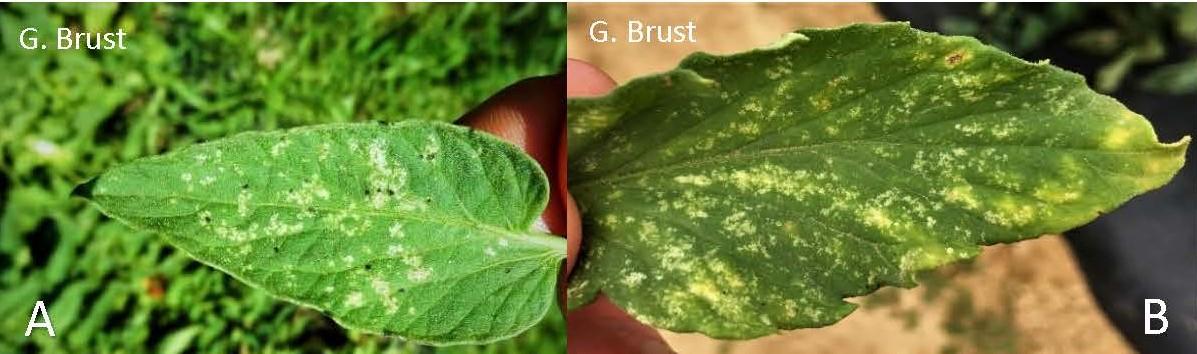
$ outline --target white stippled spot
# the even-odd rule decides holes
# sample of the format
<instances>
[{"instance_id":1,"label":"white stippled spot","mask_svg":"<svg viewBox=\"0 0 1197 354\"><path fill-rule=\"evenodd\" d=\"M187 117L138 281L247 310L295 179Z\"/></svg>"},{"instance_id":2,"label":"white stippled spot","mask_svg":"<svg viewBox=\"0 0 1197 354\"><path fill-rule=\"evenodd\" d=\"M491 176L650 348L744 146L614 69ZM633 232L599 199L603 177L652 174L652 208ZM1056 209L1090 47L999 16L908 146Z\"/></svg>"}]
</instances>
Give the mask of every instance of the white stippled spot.
<instances>
[{"instance_id":1,"label":"white stippled spot","mask_svg":"<svg viewBox=\"0 0 1197 354\"><path fill-rule=\"evenodd\" d=\"M760 124L756 122L738 122L731 124L731 128L737 132L744 135L751 136L760 134L761 130Z\"/></svg>"},{"instance_id":2,"label":"white stippled spot","mask_svg":"<svg viewBox=\"0 0 1197 354\"><path fill-rule=\"evenodd\" d=\"M422 153L426 158L430 159L434 156L439 153L440 143L438 138L434 135L429 135L429 142L425 145L424 145Z\"/></svg>"},{"instance_id":3,"label":"white stippled spot","mask_svg":"<svg viewBox=\"0 0 1197 354\"><path fill-rule=\"evenodd\" d=\"M629 287L635 287L639 285L645 278L646 280L646 275L642 273L638 272L631 272L624 276L622 283Z\"/></svg>"},{"instance_id":4,"label":"white stippled spot","mask_svg":"<svg viewBox=\"0 0 1197 354\"><path fill-rule=\"evenodd\" d=\"M863 211L863 218L865 223L874 227L881 229L887 229L893 226L894 222L890 217L886 211L878 208L868 208Z\"/></svg>"},{"instance_id":5,"label":"white stippled spot","mask_svg":"<svg viewBox=\"0 0 1197 354\"><path fill-rule=\"evenodd\" d=\"M973 135L981 132L985 130L985 128L979 124L975 123L966 123L962 124L958 123L954 125L955 129L968 135Z\"/></svg>"},{"instance_id":6,"label":"white stippled spot","mask_svg":"<svg viewBox=\"0 0 1197 354\"><path fill-rule=\"evenodd\" d=\"M418 267L408 271L407 276L408 280L414 283L419 283L423 282L427 280L431 274L431 269L424 267Z\"/></svg>"},{"instance_id":7,"label":"white stippled spot","mask_svg":"<svg viewBox=\"0 0 1197 354\"><path fill-rule=\"evenodd\" d=\"M746 212L742 211L738 211L725 218L722 222L723 229L730 235L738 237L745 237L750 236L756 232L756 228L748 217Z\"/></svg>"},{"instance_id":8,"label":"white stippled spot","mask_svg":"<svg viewBox=\"0 0 1197 354\"><path fill-rule=\"evenodd\" d=\"M1036 213L1035 208L1031 205L1025 204L1021 204L1006 196L994 204L995 209L986 211L983 216L986 220L997 225L1008 226L1018 226L1025 225L1034 220Z\"/></svg>"},{"instance_id":9,"label":"white stippled spot","mask_svg":"<svg viewBox=\"0 0 1197 354\"><path fill-rule=\"evenodd\" d=\"M205 210L198 213L199 224L202 226L209 226L212 221L213 214L209 211Z\"/></svg>"},{"instance_id":10,"label":"white stippled spot","mask_svg":"<svg viewBox=\"0 0 1197 354\"><path fill-rule=\"evenodd\" d=\"M711 184L710 178L700 175L683 175L674 177L674 181L678 183L685 184L689 184L699 186L707 186Z\"/></svg>"},{"instance_id":11,"label":"white stippled spot","mask_svg":"<svg viewBox=\"0 0 1197 354\"><path fill-rule=\"evenodd\" d=\"M287 236L302 232L304 225L302 222L298 222L291 224L284 222L279 219L279 215L276 214L272 215L268 224L265 229L267 233L273 236Z\"/></svg>"},{"instance_id":12,"label":"white stippled spot","mask_svg":"<svg viewBox=\"0 0 1197 354\"><path fill-rule=\"evenodd\" d=\"M375 170L385 175L390 173L386 156L386 152L383 146L383 141L380 139L376 139L368 146L368 156L372 166Z\"/></svg>"},{"instance_id":13,"label":"white stippled spot","mask_svg":"<svg viewBox=\"0 0 1197 354\"><path fill-rule=\"evenodd\" d=\"M404 191L406 185L407 171L402 164L390 161L390 154L383 139L379 138L373 140L367 148L367 156L371 169L369 177L368 196L371 206L378 210L391 206L402 208L418 208L423 207L406 198ZM419 203L423 203L422 199Z\"/></svg>"},{"instance_id":14,"label":"white stippled spot","mask_svg":"<svg viewBox=\"0 0 1197 354\"><path fill-rule=\"evenodd\" d=\"M1048 201L1054 203L1065 203L1073 201L1080 198L1081 194L1079 185L1083 184L1083 181L1078 181L1076 185L1067 185L1056 182L1049 181L1035 188L1033 195L1038 199Z\"/></svg>"},{"instance_id":15,"label":"white stippled spot","mask_svg":"<svg viewBox=\"0 0 1197 354\"><path fill-rule=\"evenodd\" d=\"M364 298L362 292L353 292L348 295L345 300L345 305L350 308L361 308L364 304Z\"/></svg>"},{"instance_id":16,"label":"white stippled spot","mask_svg":"<svg viewBox=\"0 0 1197 354\"><path fill-rule=\"evenodd\" d=\"M757 99L753 98L750 98L747 103L744 104L741 108L741 113L758 113L762 111L762 107Z\"/></svg>"},{"instance_id":17,"label":"white stippled spot","mask_svg":"<svg viewBox=\"0 0 1197 354\"><path fill-rule=\"evenodd\" d=\"M403 229L403 225L399 223L396 223L388 228L388 236L395 238L402 238L404 235Z\"/></svg>"},{"instance_id":18,"label":"white stippled spot","mask_svg":"<svg viewBox=\"0 0 1197 354\"><path fill-rule=\"evenodd\" d=\"M290 144L290 139L283 139L274 144L271 148L271 156L276 157L280 156L284 151Z\"/></svg>"},{"instance_id":19,"label":"white stippled spot","mask_svg":"<svg viewBox=\"0 0 1197 354\"><path fill-rule=\"evenodd\" d=\"M318 153L318 161L326 161L329 156L331 149L331 145L327 142L325 142L320 145Z\"/></svg>"},{"instance_id":20,"label":"white stippled spot","mask_svg":"<svg viewBox=\"0 0 1197 354\"><path fill-rule=\"evenodd\" d=\"M350 207L346 209L324 217L322 222L333 227L343 235L350 237L354 237L362 234L371 227L372 219L364 217L361 214L352 212L354 208L351 202Z\"/></svg>"},{"instance_id":21,"label":"white stippled spot","mask_svg":"<svg viewBox=\"0 0 1197 354\"><path fill-rule=\"evenodd\" d=\"M242 217L248 216L250 208L249 209L250 202L252 198L252 193L246 189L242 189L239 194L237 200L238 210L238 214Z\"/></svg>"},{"instance_id":22,"label":"white stippled spot","mask_svg":"<svg viewBox=\"0 0 1197 354\"><path fill-rule=\"evenodd\" d=\"M972 190L972 186L966 185L960 185L951 188L942 193L946 201L958 204L963 206L967 209L975 209L980 205Z\"/></svg>"},{"instance_id":23,"label":"white stippled spot","mask_svg":"<svg viewBox=\"0 0 1197 354\"><path fill-rule=\"evenodd\" d=\"M392 289L390 283L380 278L376 278L371 280L371 286L375 292L382 300L383 305L386 309L386 313L392 314L398 311L398 305L396 300L392 295Z\"/></svg>"}]
</instances>

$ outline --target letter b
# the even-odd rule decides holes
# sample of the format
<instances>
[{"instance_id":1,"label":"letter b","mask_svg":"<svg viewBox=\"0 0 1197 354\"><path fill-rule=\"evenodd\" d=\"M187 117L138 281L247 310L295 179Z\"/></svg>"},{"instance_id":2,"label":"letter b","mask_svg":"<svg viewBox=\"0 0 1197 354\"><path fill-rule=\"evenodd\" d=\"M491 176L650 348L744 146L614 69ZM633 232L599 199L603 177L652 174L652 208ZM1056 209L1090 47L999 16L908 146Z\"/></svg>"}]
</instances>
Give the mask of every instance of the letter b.
<instances>
[{"instance_id":1,"label":"letter b","mask_svg":"<svg viewBox=\"0 0 1197 354\"><path fill-rule=\"evenodd\" d=\"M57 49L68 49L73 46L73 42L71 38L71 30L67 28L59 28L57 34Z\"/></svg>"},{"instance_id":2,"label":"letter b","mask_svg":"<svg viewBox=\"0 0 1197 354\"><path fill-rule=\"evenodd\" d=\"M1151 335L1160 334L1165 333L1169 325L1167 318L1163 315L1166 313L1167 309L1165 302L1159 299L1145 299L1144 304L1144 334ZM1162 322L1162 327L1158 329L1152 329L1152 319L1157 319ZM1152 304L1159 304L1159 313L1152 313Z\"/></svg>"},{"instance_id":3,"label":"letter b","mask_svg":"<svg viewBox=\"0 0 1197 354\"><path fill-rule=\"evenodd\" d=\"M628 20L628 41L634 43L638 43L645 39L645 35L642 31L644 26L642 22L635 20Z\"/></svg>"}]
</instances>

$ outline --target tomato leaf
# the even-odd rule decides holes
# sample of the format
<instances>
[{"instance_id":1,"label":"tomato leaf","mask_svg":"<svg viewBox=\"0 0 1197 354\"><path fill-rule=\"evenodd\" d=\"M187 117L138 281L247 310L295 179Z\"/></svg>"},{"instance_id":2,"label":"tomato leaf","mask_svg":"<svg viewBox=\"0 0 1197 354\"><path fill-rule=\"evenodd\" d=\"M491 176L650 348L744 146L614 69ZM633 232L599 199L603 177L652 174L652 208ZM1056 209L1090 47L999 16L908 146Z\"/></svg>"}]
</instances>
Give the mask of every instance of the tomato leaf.
<instances>
[{"instance_id":1,"label":"tomato leaf","mask_svg":"<svg viewBox=\"0 0 1197 354\"><path fill-rule=\"evenodd\" d=\"M893 23L798 31L774 46L729 56L691 55L675 70L634 80L604 97L569 101L569 186L583 214L584 249L570 281L568 300L571 309L587 304L600 292L638 319L655 326L679 332L701 332L716 338L752 338L788 329L829 325L849 314L856 306L843 300L888 285L913 286L916 272L977 255L981 246L1016 241L1077 227L1137 195L1167 183L1181 166L1188 139L1161 145L1149 123L1111 98L1092 92L1081 77L1043 63L1028 63L967 37L945 37Z\"/></svg>"},{"instance_id":2,"label":"tomato leaf","mask_svg":"<svg viewBox=\"0 0 1197 354\"><path fill-rule=\"evenodd\" d=\"M159 156L140 159L113 169L76 189L76 194L89 198L102 212L137 229L152 230L198 260L290 301L319 309L346 327L398 336L428 344L482 343L510 337L538 322L555 303L555 282L560 262L565 256L563 239L530 229L548 202L548 181L535 162L515 147L483 133L441 123L409 120L395 125L333 124L282 131L246 133Z\"/></svg>"}]
</instances>

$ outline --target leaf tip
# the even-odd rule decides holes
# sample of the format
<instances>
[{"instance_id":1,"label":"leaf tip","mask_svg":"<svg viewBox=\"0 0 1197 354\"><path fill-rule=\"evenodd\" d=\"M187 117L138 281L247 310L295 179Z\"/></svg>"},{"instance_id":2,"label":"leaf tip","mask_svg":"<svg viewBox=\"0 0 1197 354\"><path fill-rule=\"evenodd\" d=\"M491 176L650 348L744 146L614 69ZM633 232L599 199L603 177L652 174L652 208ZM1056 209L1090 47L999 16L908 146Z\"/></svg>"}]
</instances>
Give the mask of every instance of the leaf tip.
<instances>
[{"instance_id":1,"label":"leaf tip","mask_svg":"<svg viewBox=\"0 0 1197 354\"><path fill-rule=\"evenodd\" d=\"M1177 141L1170 143L1164 143L1163 146L1171 148L1178 148L1181 150L1186 150L1190 142L1191 137L1187 135Z\"/></svg>"},{"instance_id":2,"label":"leaf tip","mask_svg":"<svg viewBox=\"0 0 1197 354\"><path fill-rule=\"evenodd\" d=\"M1188 147L1191 140L1190 136L1187 135L1174 142L1170 143L1165 143L1161 144L1166 148L1175 150L1179 160L1177 165L1176 170L1177 171L1187 163L1186 158Z\"/></svg>"},{"instance_id":3,"label":"leaf tip","mask_svg":"<svg viewBox=\"0 0 1197 354\"><path fill-rule=\"evenodd\" d=\"M73 188L71 192L71 196L79 197L91 200L94 194L93 193L96 184L98 180L98 176L97 178L92 178L87 180Z\"/></svg>"}]
</instances>

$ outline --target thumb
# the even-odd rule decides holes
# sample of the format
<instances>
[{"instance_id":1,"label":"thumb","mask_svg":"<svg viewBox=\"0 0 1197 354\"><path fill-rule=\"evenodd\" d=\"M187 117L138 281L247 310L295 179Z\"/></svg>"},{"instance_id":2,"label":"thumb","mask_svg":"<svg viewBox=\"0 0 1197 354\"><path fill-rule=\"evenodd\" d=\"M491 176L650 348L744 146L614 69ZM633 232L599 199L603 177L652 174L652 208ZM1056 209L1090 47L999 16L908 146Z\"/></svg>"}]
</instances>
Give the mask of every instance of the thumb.
<instances>
[{"instance_id":1,"label":"thumb","mask_svg":"<svg viewBox=\"0 0 1197 354\"><path fill-rule=\"evenodd\" d=\"M550 182L550 195L548 205L541 218L545 231L560 235L566 234L564 166L558 154L559 148L564 145L563 136L565 126L564 87L564 78L558 75L525 79L504 89L458 120L458 124L468 126L491 134L520 148L537 162Z\"/></svg>"}]
</instances>

